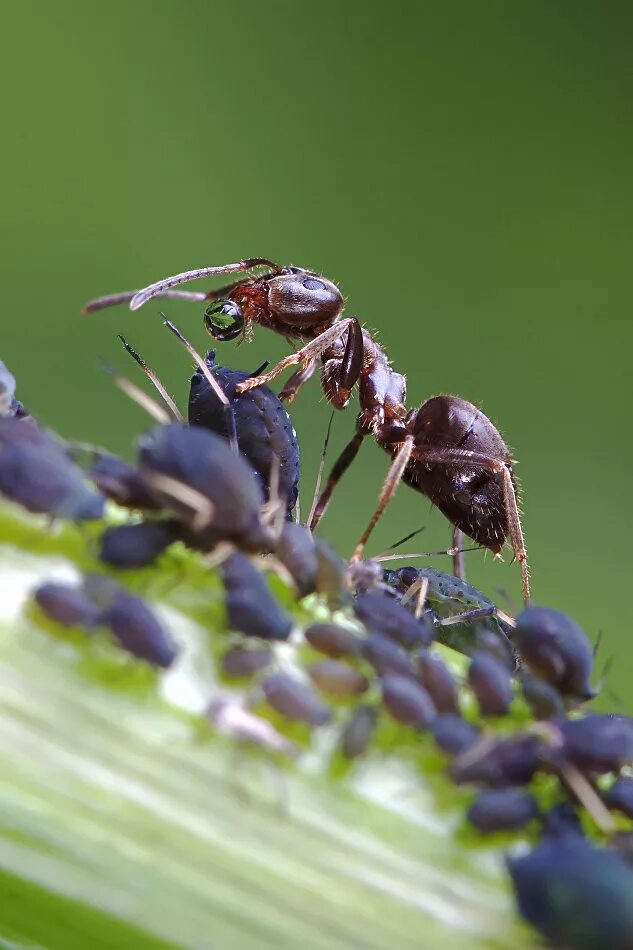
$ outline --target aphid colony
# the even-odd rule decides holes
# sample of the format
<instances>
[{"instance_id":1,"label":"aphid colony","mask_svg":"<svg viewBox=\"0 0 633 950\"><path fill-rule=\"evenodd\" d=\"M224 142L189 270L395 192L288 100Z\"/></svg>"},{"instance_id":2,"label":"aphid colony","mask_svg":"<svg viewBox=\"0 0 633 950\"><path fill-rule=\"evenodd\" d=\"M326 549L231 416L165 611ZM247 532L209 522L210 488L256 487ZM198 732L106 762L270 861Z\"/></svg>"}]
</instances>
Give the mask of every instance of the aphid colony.
<instances>
[{"instance_id":1,"label":"aphid colony","mask_svg":"<svg viewBox=\"0 0 633 950\"><path fill-rule=\"evenodd\" d=\"M295 756L312 729L330 729L336 756L350 768L361 757L403 747L436 751L453 783L476 790L464 817L475 835L522 832L533 843L530 851L506 860L521 914L554 946L633 948L633 832L628 830L633 816L633 718L585 713L582 706L596 695L591 682L594 655L583 631L570 618L552 609L528 605L513 619L464 581L431 568L384 570L379 562L360 560L365 540L400 478L427 494L456 526L455 551L461 531L497 552L508 536L523 568L524 594L528 594L526 566L508 452L490 421L458 397L437 397L411 413L404 410L404 378L392 372L381 348L354 319L338 320L343 304L336 287L316 274L259 260L181 275L139 293L103 298L87 307L92 310L133 299L134 307L157 295L225 302L206 311L206 324L217 339L229 339L258 322L309 343L265 376L218 367L212 352L203 361L171 323L167 324L195 356L187 422L158 379L124 340L127 347L164 399L160 405L122 376L114 382L149 409L159 423L138 439L134 464L95 448L82 468L76 460L86 453L43 430L15 398L15 380L0 363L0 494L30 511L77 522L102 519L107 499L131 513L126 523L105 527L99 539L99 557L110 574L90 574L74 586L46 583L33 593L37 608L52 622L86 631L101 630L136 658L163 670L178 661L178 650L168 631L142 599L128 592L111 574L150 565L174 544L186 545L217 569L225 589L226 643L220 647L220 672L226 682L247 686L247 705L219 695L208 714L218 731L262 745L273 753ZM359 381L361 407L356 436L338 461L305 526L291 520L297 499L300 469L297 438L283 402L264 384L289 364L301 366L281 393L291 399L313 371L320 358L325 393L335 406L345 406ZM378 508L350 565L313 534L335 485L369 431L395 459ZM282 574L298 600L312 595L330 610L329 619L301 630L273 594L265 573ZM244 270L259 263L271 266L271 273L205 295L171 290L185 278ZM293 643L293 667L279 661L278 643ZM446 646L465 654L459 676ZM462 501L453 503L457 484Z\"/></svg>"}]
</instances>

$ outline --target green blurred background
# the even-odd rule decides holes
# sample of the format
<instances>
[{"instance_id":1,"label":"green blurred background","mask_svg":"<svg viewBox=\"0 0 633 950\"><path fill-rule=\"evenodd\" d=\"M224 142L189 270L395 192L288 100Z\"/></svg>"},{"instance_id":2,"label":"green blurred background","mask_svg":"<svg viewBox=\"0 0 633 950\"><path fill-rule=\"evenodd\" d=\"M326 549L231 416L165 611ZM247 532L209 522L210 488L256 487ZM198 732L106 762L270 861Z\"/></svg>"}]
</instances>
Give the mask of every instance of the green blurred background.
<instances>
[{"instance_id":1,"label":"green blurred background","mask_svg":"<svg viewBox=\"0 0 633 950\"><path fill-rule=\"evenodd\" d=\"M437 392L456 392L481 405L501 428L518 457L535 599L574 613L592 637L604 630L603 656L617 656L609 683L627 705L633 645L630 635L630 412L633 93L631 4L582 2L317 3L145 2L103 4L23 2L4 9L1 67L4 104L2 153L4 295L1 355L19 377L20 396L42 419L68 436L97 441L125 453L147 420L117 392L98 366L98 355L135 375L115 337L124 332L184 403L190 364L151 306L134 315L122 308L89 318L78 314L84 300L101 293L133 288L182 269L258 255L317 269L341 284L350 312L377 330L397 369L408 374L410 406ZM343 553L350 552L375 503L388 458L368 441L322 526ZM412 545L426 551L448 544L449 525L421 496L403 487L375 535L373 553L420 524L427 529ZM304 458L304 508L309 505L328 412L315 381L303 391L293 410ZM247 370L286 353L284 341L261 330L250 348L224 344L221 360ZM501 587L518 599L518 568L470 554L470 578L490 593ZM199 306L170 304L169 312L201 348L206 346ZM331 457L353 432L354 408L337 417Z\"/></svg>"}]
</instances>

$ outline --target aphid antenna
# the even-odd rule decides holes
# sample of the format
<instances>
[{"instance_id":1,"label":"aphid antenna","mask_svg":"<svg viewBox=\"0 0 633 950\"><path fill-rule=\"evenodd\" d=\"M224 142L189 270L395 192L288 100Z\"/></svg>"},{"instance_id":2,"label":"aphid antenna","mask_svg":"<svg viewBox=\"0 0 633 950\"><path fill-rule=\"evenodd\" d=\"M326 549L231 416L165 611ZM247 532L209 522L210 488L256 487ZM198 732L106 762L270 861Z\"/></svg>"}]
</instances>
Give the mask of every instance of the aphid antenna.
<instances>
[{"instance_id":1,"label":"aphid antenna","mask_svg":"<svg viewBox=\"0 0 633 950\"><path fill-rule=\"evenodd\" d=\"M381 553L379 556L386 554L390 551L395 550L403 544L412 539L425 530L426 530L426 526L422 526L417 529L411 532L386 548Z\"/></svg>"},{"instance_id":2,"label":"aphid antenna","mask_svg":"<svg viewBox=\"0 0 633 950\"><path fill-rule=\"evenodd\" d=\"M335 412L333 409L329 419L322 449L312 502L307 522L308 526L311 526L316 508L319 498L323 473Z\"/></svg>"},{"instance_id":3,"label":"aphid antenna","mask_svg":"<svg viewBox=\"0 0 633 950\"><path fill-rule=\"evenodd\" d=\"M191 521L191 527L197 531L204 529L212 523L215 507L207 497L190 486L176 479L158 472L143 471L144 478L151 486L191 510L193 517Z\"/></svg>"},{"instance_id":4,"label":"aphid antenna","mask_svg":"<svg viewBox=\"0 0 633 950\"><path fill-rule=\"evenodd\" d=\"M595 660L602 643L603 635L603 630L599 630L593 647L592 654L592 658Z\"/></svg>"},{"instance_id":5,"label":"aphid antenna","mask_svg":"<svg viewBox=\"0 0 633 950\"><path fill-rule=\"evenodd\" d=\"M120 375L104 360L99 360L100 364L103 370L112 378L115 385L130 399L138 405L160 424L167 425L173 420L164 407L128 379Z\"/></svg>"},{"instance_id":6,"label":"aphid antenna","mask_svg":"<svg viewBox=\"0 0 633 950\"><path fill-rule=\"evenodd\" d=\"M183 416L174 400L167 391L157 374L151 369L140 355L122 335L118 333L118 338L127 352L135 361L140 367L145 375L150 381L157 391L165 403L174 420L180 423L184 422Z\"/></svg>"},{"instance_id":7,"label":"aphid antenna","mask_svg":"<svg viewBox=\"0 0 633 950\"><path fill-rule=\"evenodd\" d=\"M484 550L484 549L476 545L475 547L463 548L460 549L450 548L432 552L421 552L406 554L397 554L393 555L383 554L371 559L379 563L390 561L405 560L416 558L426 558L444 556L448 556L453 557L457 552L468 553L475 551Z\"/></svg>"},{"instance_id":8,"label":"aphid antenna","mask_svg":"<svg viewBox=\"0 0 633 950\"><path fill-rule=\"evenodd\" d=\"M161 311L160 315L163 319L164 324L177 338L198 366L224 408L229 444L234 451L238 452L238 445L235 420L234 414L227 396L202 357L176 326L168 319L165 313Z\"/></svg>"}]
</instances>

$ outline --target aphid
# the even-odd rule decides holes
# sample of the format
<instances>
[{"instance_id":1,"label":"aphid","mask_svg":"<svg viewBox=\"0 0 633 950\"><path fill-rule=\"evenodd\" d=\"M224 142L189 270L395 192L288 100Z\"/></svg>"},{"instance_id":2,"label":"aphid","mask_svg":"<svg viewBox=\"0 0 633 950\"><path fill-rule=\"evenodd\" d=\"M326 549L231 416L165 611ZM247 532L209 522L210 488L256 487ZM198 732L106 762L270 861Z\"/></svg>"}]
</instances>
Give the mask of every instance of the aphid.
<instances>
[{"instance_id":1,"label":"aphid","mask_svg":"<svg viewBox=\"0 0 633 950\"><path fill-rule=\"evenodd\" d=\"M361 654L363 642L359 636L347 628L327 623L320 623L311 626L305 630L305 638L312 648L333 659L358 656Z\"/></svg>"},{"instance_id":2,"label":"aphid","mask_svg":"<svg viewBox=\"0 0 633 950\"><path fill-rule=\"evenodd\" d=\"M617 779L614 783L608 790L604 792L603 797L609 808L619 811L627 817L633 819L633 778L629 777L623 777Z\"/></svg>"},{"instance_id":3,"label":"aphid","mask_svg":"<svg viewBox=\"0 0 633 950\"><path fill-rule=\"evenodd\" d=\"M269 269L260 277L243 277L206 295L205 325L209 333L218 340L234 339L244 334L250 337L253 325L262 324L287 338L297 339L305 344L264 374L243 381L239 387L242 392L269 382L292 365L299 368L284 387L284 396L291 400L311 375L319 359L322 366L322 384L325 395L336 409L347 406L354 386L358 383L360 407L356 433L337 461L312 515L310 527L314 528L325 511L336 482L353 461L365 437L371 433L393 460L375 513L355 550L355 559L360 559L365 543L401 479L430 498L458 529L498 554L508 538L521 568L524 599L529 600L529 576L509 450L495 427L475 406L455 396L438 396L426 401L418 410L405 411L406 378L391 369L386 353L355 318L342 318L344 300L337 286L319 274L296 267L282 267L264 258L252 258L229 264L195 269L160 280L132 296L127 292L90 302L84 309L88 312L128 300L133 311L155 297L176 296L175 287L194 279L247 272L261 266Z\"/></svg>"},{"instance_id":4,"label":"aphid","mask_svg":"<svg viewBox=\"0 0 633 950\"><path fill-rule=\"evenodd\" d=\"M292 618L279 604L270 591L263 575L248 558L239 553L234 553L224 561L220 568L224 585L226 589L226 605L229 627L244 634L269 640L287 640L292 628Z\"/></svg>"},{"instance_id":5,"label":"aphid","mask_svg":"<svg viewBox=\"0 0 633 950\"><path fill-rule=\"evenodd\" d=\"M459 701L457 687L451 671L438 654L432 651L426 651L417 658L416 667L419 681L429 694L439 714L459 714Z\"/></svg>"},{"instance_id":6,"label":"aphid","mask_svg":"<svg viewBox=\"0 0 633 950\"><path fill-rule=\"evenodd\" d=\"M459 755L472 747L479 740L481 733L477 727L463 719L458 715L451 714L443 715L436 716L431 725L430 729L436 744L445 754L452 756Z\"/></svg>"},{"instance_id":7,"label":"aphid","mask_svg":"<svg viewBox=\"0 0 633 950\"><path fill-rule=\"evenodd\" d=\"M34 593L34 600L46 616L52 620L64 626L79 626L87 628L93 627L98 621L99 611L81 587L55 582L48 582L38 587Z\"/></svg>"},{"instance_id":8,"label":"aphid","mask_svg":"<svg viewBox=\"0 0 633 950\"><path fill-rule=\"evenodd\" d=\"M288 520L283 526L274 546L274 553L291 575L300 597L307 596L316 590L317 583L318 561L314 538L306 526Z\"/></svg>"},{"instance_id":9,"label":"aphid","mask_svg":"<svg viewBox=\"0 0 633 950\"><path fill-rule=\"evenodd\" d=\"M416 617L396 600L381 592L370 591L359 594L354 603L354 611L368 631L385 635L407 649L423 646L429 646L433 639L434 633L431 625Z\"/></svg>"},{"instance_id":10,"label":"aphid","mask_svg":"<svg viewBox=\"0 0 633 950\"><path fill-rule=\"evenodd\" d=\"M30 511L68 519L79 522L98 519L103 515L104 497L88 485L83 473L54 439L38 427L16 417L0 416L0 493Z\"/></svg>"},{"instance_id":11,"label":"aphid","mask_svg":"<svg viewBox=\"0 0 633 950\"><path fill-rule=\"evenodd\" d=\"M331 610L335 610L347 605L351 600L351 592L348 585L348 563L342 558L323 540L317 539L315 543L315 551L317 560L316 591L324 596Z\"/></svg>"},{"instance_id":12,"label":"aphid","mask_svg":"<svg viewBox=\"0 0 633 950\"><path fill-rule=\"evenodd\" d=\"M366 636L362 642L362 655L380 676L384 676L390 673L395 673L401 676L415 678L415 672L410 658L398 644L382 634L377 633Z\"/></svg>"},{"instance_id":13,"label":"aphid","mask_svg":"<svg viewBox=\"0 0 633 950\"><path fill-rule=\"evenodd\" d=\"M238 678L249 678L261 671L271 664L273 657L272 651L267 648L254 648L243 646L233 646L222 656L221 663L222 672L227 676Z\"/></svg>"},{"instance_id":14,"label":"aphid","mask_svg":"<svg viewBox=\"0 0 633 950\"><path fill-rule=\"evenodd\" d=\"M593 663L591 646L581 628L570 618L561 612L548 608L529 606L516 618L515 641L522 659L536 676L552 684L562 695L581 700L588 700L596 695L589 682Z\"/></svg>"},{"instance_id":15,"label":"aphid","mask_svg":"<svg viewBox=\"0 0 633 950\"><path fill-rule=\"evenodd\" d=\"M160 506L155 496L139 471L136 467L113 454L107 453L98 453L93 460L89 470L89 476L101 492L121 506L133 509L144 510L157 510Z\"/></svg>"},{"instance_id":16,"label":"aphid","mask_svg":"<svg viewBox=\"0 0 633 950\"><path fill-rule=\"evenodd\" d=\"M248 464L219 437L198 427L189 427L173 423L155 428L139 440L140 469L157 499L177 516L185 521L210 547L221 540L230 541L245 550L261 551L270 545L269 533L261 522L260 511L263 500L260 488Z\"/></svg>"},{"instance_id":17,"label":"aphid","mask_svg":"<svg viewBox=\"0 0 633 950\"><path fill-rule=\"evenodd\" d=\"M513 698L512 680L507 668L491 654L482 651L478 651L473 654L467 675L468 683L477 700L481 714L485 716L502 716L508 714Z\"/></svg>"},{"instance_id":18,"label":"aphid","mask_svg":"<svg viewBox=\"0 0 633 950\"><path fill-rule=\"evenodd\" d=\"M218 697L211 702L206 713L210 721L220 733L231 738L250 743L268 750L295 759L299 753L299 748L277 731L271 723L246 709L232 698Z\"/></svg>"},{"instance_id":19,"label":"aphid","mask_svg":"<svg viewBox=\"0 0 633 950\"><path fill-rule=\"evenodd\" d=\"M394 570L384 570L384 581L401 596L406 595L412 586L422 580L427 583L425 603L430 609L433 621L436 625L435 634L440 642L460 652L470 654L477 648L479 634L489 634L497 638L504 653L512 653L508 639L513 629L505 616L492 601L471 585L453 576L432 568L418 568L407 566Z\"/></svg>"},{"instance_id":20,"label":"aphid","mask_svg":"<svg viewBox=\"0 0 633 950\"><path fill-rule=\"evenodd\" d=\"M16 403L15 396L16 383L15 378L9 370L4 362L0 361L0 416L12 416L15 414L14 407Z\"/></svg>"},{"instance_id":21,"label":"aphid","mask_svg":"<svg viewBox=\"0 0 633 950\"><path fill-rule=\"evenodd\" d=\"M395 720L404 725L420 730L428 729L436 716L436 711L432 701L426 690L415 681L406 676L399 675L394 673L387 673L381 680L383 706Z\"/></svg>"},{"instance_id":22,"label":"aphid","mask_svg":"<svg viewBox=\"0 0 633 950\"><path fill-rule=\"evenodd\" d=\"M301 721L313 726L322 726L330 720L331 715L328 707L318 696L310 685L294 677L281 673L275 673L267 676L262 680L262 688L267 702L276 711L286 718L293 721Z\"/></svg>"},{"instance_id":23,"label":"aphid","mask_svg":"<svg viewBox=\"0 0 633 950\"><path fill-rule=\"evenodd\" d=\"M528 705L535 719L541 721L553 720L565 717L566 713L563 701L557 690L546 681L537 678L528 673L523 673L520 678L520 683L523 697Z\"/></svg>"},{"instance_id":24,"label":"aphid","mask_svg":"<svg viewBox=\"0 0 633 950\"><path fill-rule=\"evenodd\" d=\"M240 395L236 392L238 384L250 378L250 374L215 365L215 351L210 351L206 357L207 367L227 397L232 414L240 453L245 457L258 479L265 499L269 499L270 486L275 480L278 497L282 498L289 518L296 504L300 475L300 457L296 434L289 415L277 395L266 385ZM188 417L190 424L209 429L228 441L230 435L224 407L202 371L198 369L191 378Z\"/></svg>"},{"instance_id":25,"label":"aphid","mask_svg":"<svg viewBox=\"0 0 633 950\"><path fill-rule=\"evenodd\" d=\"M539 810L536 800L531 794L515 788L504 788L487 790L480 793L470 807L467 813L467 819L479 832L488 833L516 830L521 828L539 816Z\"/></svg>"},{"instance_id":26,"label":"aphid","mask_svg":"<svg viewBox=\"0 0 633 950\"><path fill-rule=\"evenodd\" d=\"M450 777L458 784L476 784L492 787L499 787L528 784L544 761L544 745L541 739L534 735L521 733L502 739L482 740L452 762L449 771Z\"/></svg>"},{"instance_id":27,"label":"aphid","mask_svg":"<svg viewBox=\"0 0 633 950\"><path fill-rule=\"evenodd\" d=\"M568 801L558 803L541 815L542 836L549 839L557 837L576 836L584 837L585 835L581 820L577 809Z\"/></svg>"},{"instance_id":28,"label":"aphid","mask_svg":"<svg viewBox=\"0 0 633 950\"><path fill-rule=\"evenodd\" d=\"M570 835L565 837L546 838L538 847L525 855L509 858L507 864L514 886L519 912L552 946L575 950L631 950L633 929L633 872L619 855L603 848L596 847L580 836Z\"/></svg>"},{"instance_id":29,"label":"aphid","mask_svg":"<svg viewBox=\"0 0 633 950\"><path fill-rule=\"evenodd\" d=\"M560 751L563 758L584 771L596 773L618 772L624 765L633 765L633 719L627 716L608 714L593 714L583 718L566 720L558 723L562 745ZM559 755L554 749L554 759Z\"/></svg>"},{"instance_id":30,"label":"aphid","mask_svg":"<svg viewBox=\"0 0 633 950\"><path fill-rule=\"evenodd\" d=\"M361 703L354 709L341 734L340 746L342 754L347 760L352 760L363 754L367 750L376 729L377 715L375 708Z\"/></svg>"},{"instance_id":31,"label":"aphid","mask_svg":"<svg viewBox=\"0 0 633 950\"><path fill-rule=\"evenodd\" d=\"M142 599L121 589L101 616L100 622L109 628L123 649L152 665L161 668L169 668L177 658L177 648L163 625Z\"/></svg>"},{"instance_id":32,"label":"aphid","mask_svg":"<svg viewBox=\"0 0 633 950\"><path fill-rule=\"evenodd\" d=\"M106 529L99 541L99 557L101 561L115 567L123 569L139 568L151 564L175 541L179 539L179 523L173 519L161 521L144 521L139 523L119 525Z\"/></svg>"},{"instance_id":33,"label":"aphid","mask_svg":"<svg viewBox=\"0 0 633 950\"><path fill-rule=\"evenodd\" d=\"M328 659L306 665L306 672L315 686L322 692L334 698L348 698L361 695L369 688L369 681L363 674L351 666L335 659Z\"/></svg>"}]
</instances>

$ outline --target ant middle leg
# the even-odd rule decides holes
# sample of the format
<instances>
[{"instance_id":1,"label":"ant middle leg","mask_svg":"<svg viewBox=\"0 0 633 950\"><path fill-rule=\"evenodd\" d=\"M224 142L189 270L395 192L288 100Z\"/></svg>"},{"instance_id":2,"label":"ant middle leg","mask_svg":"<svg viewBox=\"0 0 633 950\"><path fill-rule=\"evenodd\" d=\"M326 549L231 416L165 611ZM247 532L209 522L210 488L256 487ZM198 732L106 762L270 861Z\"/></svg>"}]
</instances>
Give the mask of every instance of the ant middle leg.
<instances>
[{"instance_id":1,"label":"ant middle leg","mask_svg":"<svg viewBox=\"0 0 633 950\"><path fill-rule=\"evenodd\" d=\"M460 580L466 582L465 562L462 549L464 542L464 536L462 531L458 527L454 526L453 531L453 546L454 554L452 555L453 567L453 574Z\"/></svg>"}]
</instances>

